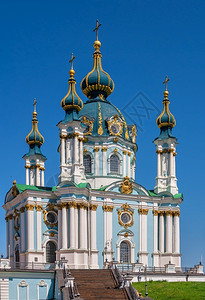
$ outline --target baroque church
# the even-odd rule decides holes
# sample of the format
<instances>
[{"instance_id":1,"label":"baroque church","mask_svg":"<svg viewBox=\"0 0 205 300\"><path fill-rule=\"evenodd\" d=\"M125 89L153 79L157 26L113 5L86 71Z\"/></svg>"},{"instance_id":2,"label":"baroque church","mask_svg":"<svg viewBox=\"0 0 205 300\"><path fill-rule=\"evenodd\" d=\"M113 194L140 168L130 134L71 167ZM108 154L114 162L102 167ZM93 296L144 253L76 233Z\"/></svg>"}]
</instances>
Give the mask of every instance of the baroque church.
<instances>
[{"instance_id":1,"label":"baroque church","mask_svg":"<svg viewBox=\"0 0 205 300\"><path fill-rule=\"evenodd\" d=\"M42 152L41 147L44 143L44 139L38 128L36 101L34 101L34 107L31 132L27 135L28 152L22 157L25 161L25 184L21 184L15 181L6 196L3 207L6 213L7 247L7 256L13 266L26 268L33 264L52 264L64 260L70 269L94 269L103 268L107 262L115 261L119 264L126 265L138 262L144 266L163 267L170 262L181 268L180 239L180 205L184 199L178 191L175 164L177 139L171 132L176 123L174 117L170 112L167 86L168 78L165 79L164 99L162 103L162 112L157 119L160 134L155 138L156 154L157 165L156 172L156 183L154 189L150 190L135 182L135 166L137 158L137 127L133 124L128 124L126 119L117 107L111 101L111 95L114 90L114 82L108 73L103 70L102 65L101 43L98 39L98 29L100 25L97 23L93 57L93 68L82 80L80 87L87 99L83 102L78 95L76 89L75 72L73 66L73 54L71 60L70 77L68 81L68 92L60 103L64 113L64 117L58 124L60 140L58 150L60 161L60 169L57 186L49 187L44 186L44 177L46 156Z\"/></svg>"}]
</instances>

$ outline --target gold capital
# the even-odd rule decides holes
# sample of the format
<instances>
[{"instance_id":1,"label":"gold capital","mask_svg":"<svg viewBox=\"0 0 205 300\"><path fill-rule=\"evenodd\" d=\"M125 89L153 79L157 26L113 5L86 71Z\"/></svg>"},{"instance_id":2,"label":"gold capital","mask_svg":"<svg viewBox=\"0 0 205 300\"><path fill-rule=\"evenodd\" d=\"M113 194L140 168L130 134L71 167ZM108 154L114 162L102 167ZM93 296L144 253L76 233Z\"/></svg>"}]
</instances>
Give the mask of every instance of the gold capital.
<instances>
[{"instance_id":1,"label":"gold capital","mask_svg":"<svg viewBox=\"0 0 205 300\"><path fill-rule=\"evenodd\" d=\"M158 210L153 210L153 214L154 216L158 216L159 212Z\"/></svg>"},{"instance_id":2,"label":"gold capital","mask_svg":"<svg viewBox=\"0 0 205 300\"><path fill-rule=\"evenodd\" d=\"M102 151L105 152L107 151L108 147L102 147Z\"/></svg>"},{"instance_id":3,"label":"gold capital","mask_svg":"<svg viewBox=\"0 0 205 300\"><path fill-rule=\"evenodd\" d=\"M114 208L114 206L104 205L103 206L103 210L106 212L112 212Z\"/></svg>"},{"instance_id":4,"label":"gold capital","mask_svg":"<svg viewBox=\"0 0 205 300\"><path fill-rule=\"evenodd\" d=\"M63 202L60 204L62 208L67 208L67 203L65 202Z\"/></svg>"},{"instance_id":5,"label":"gold capital","mask_svg":"<svg viewBox=\"0 0 205 300\"><path fill-rule=\"evenodd\" d=\"M149 210L150 209L146 209L140 208L138 210L140 215L147 215Z\"/></svg>"},{"instance_id":6,"label":"gold capital","mask_svg":"<svg viewBox=\"0 0 205 300\"><path fill-rule=\"evenodd\" d=\"M41 211L42 209L42 205L36 205L36 211Z\"/></svg>"},{"instance_id":7,"label":"gold capital","mask_svg":"<svg viewBox=\"0 0 205 300\"><path fill-rule=\"evenodd\" d=\"M25 207L27 211L33 211L34 209L34 205L32 204L26 204Z\"/></svg>"},{"instance_id":8,"label":"gold capital","mask_svg":"<svg viewBox=\"0 0 205 300\"><path fill-rule=\"evenodd\" d=\"M90 204L90 210L92 211L96 211L98 206L99 205Z\"/></svg>"},{"instance_id":9,"label":"gold capital","mask_svg":"<svg viewBox=\"0 0 205 300\"><path fill-rule=\"evenodd\" d=\"M179 218L180 214L180 211L174 211L173 214L173 216L178 216Z\"/></svg>"},{"instance_id":10,"label":"gold capital","mask_svg":"<svg viewBox=\"0 0 205 300\"><path fill-rule=\"evenodd\" d=\"M100 148L101 147L94 147L94 151L97 152L99 152Z\"/></svg>"}]
</instances>

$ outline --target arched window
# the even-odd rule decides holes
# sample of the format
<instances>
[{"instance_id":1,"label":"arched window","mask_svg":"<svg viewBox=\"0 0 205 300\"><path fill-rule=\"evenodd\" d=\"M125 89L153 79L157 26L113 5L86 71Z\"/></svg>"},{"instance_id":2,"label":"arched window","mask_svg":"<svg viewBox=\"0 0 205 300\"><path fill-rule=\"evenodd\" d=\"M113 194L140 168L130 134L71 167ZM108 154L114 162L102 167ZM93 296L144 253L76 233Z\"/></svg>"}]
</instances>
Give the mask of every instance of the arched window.
<instances>
[{"instance_id":1,"label":"arched window","mask_svg":"<svg viewBox=\"0 0 205 300\"><path fill-rule=\"evenodd\" d=\"M123 263L130 263L130 246L128 242L124 241L122 241L120 245L120 262Z\"/></svg>"},{"instance_id":2,"label":"arched window","mask_svg":"<svg viewBox=\"0 0 205 300\"><path fill-rule=\"evenodd\" d=\"M89 154L85 154L83 157L83 162L85 169L85 173L88 174L92 173L91 156Z\"/></svg>"},{"instance_id":3,"label":"arched window","mask_svg":"<svg viewBox=\"0 0 205 300\"><path fill-rule=\"evenodd\" d=\"M120 166L120 162L119 158L116 154L112 154L110 158L110 173L119 173Z\"/></svg>"},{"instance_id":4,"label":"arched window","mask_svg":"<svg viewBox=\"0 0 205 300\"><path fill-rule=\"evenodd\" d=\"M56 247L55 243L51 242L53 241L48 241L46 245L46 262L49 263L54 263L56 260Z\"/></svg>"}]
</instances>

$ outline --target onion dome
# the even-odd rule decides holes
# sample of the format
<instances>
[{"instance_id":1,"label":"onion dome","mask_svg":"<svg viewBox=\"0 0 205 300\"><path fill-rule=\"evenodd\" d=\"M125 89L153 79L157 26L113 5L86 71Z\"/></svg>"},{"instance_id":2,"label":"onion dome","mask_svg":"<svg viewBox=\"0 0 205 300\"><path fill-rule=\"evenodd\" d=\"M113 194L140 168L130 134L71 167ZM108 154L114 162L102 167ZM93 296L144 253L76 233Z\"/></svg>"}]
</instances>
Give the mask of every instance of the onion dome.
<instances>
[{"instance_id":1,"label":"onion dome","mask_svg":"<svg viewBox=\"0 0 205 300\"><path fill-rule=\"evenodd\" d=\"M75 58L72 53L72 57L70 61L68 62L71 62L71 68L69 73L70 75L70 77L68 81L69 87L68 93L66 95L61 101L61 105L63 109L67 112L75 111L78 112L83 108L83 102L77 94L75 88L75 86L76 82L74 78L75 72L73 68L73 61Z\"/></svg>"},{"instance_id":2,"label":"onion dome","mask_svg":"<svg viewBox=\"0 0 205 300\"><path fill-rule=\"evenodd\" d=\"M166 78L164 82L165 84L164 98L163 103L163 110L159 117L157 118L156 122L158 126L160 129L165 128L173 128L176 124L175 118L174 117L171 113L169 109L169 103L170 103L168 99L169 92L167 90L167 83L170 79L167 78L167 75Z\"/></svg>"},{"instance_id":3,"label":"onion dome","mask_svg":"<svg viewBox=\"0 0 205 300\"><path fill-rule=\"evenodd\" d=\"M32 129L30 133L26 136L26 139L25 139L28 145L38 145L40 147L44 142L44 138L40 133L38 129L38 124L36 108L36 104L37 102L35 98L34 100L34 109L32 123Z\"/></svg>"},{"instance_id":4,"label":"onion dome","mask_svg":"<svg viewBox=\"0 0 205 300\"><path fill-rule=\"evenodd\" d=\"M89 99L93 99L99 96L105 99L113 92L114 88L114 83L109 74L102 69L101 60L102 55L100 51L101 43L98 39L98 29L101 24L98 24L98 19L97 21L97 25L94 31L96 31L96 40L94 43L95 53L94 51L93 58L94 58L93 67L92 71L87 74L84 78L81 83L81 88L83 92Z\"/></svg>"}]
</instances>

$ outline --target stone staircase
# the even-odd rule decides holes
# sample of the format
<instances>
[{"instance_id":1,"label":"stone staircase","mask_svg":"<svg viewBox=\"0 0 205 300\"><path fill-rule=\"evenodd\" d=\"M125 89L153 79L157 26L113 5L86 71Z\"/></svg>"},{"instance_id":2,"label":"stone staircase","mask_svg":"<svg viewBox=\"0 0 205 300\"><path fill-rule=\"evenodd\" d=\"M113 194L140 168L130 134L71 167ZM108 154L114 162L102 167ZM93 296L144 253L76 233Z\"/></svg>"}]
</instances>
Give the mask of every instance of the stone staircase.
<instances>
[{"instance_id":1,"label":"stone staircase","mask_svg":"<svg viewBox=\"0 0 205 300\"><path fill-rule=\"evenodd\" d=\"M129 299L126 290L123 288L118 288L118 285L114 277L111 269L95 269L91 270L79 269L71 269L70 271L75 280L81 298L85 300L98 299L116 299L120 300Z\"/></svg>"}]
</instances>

